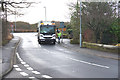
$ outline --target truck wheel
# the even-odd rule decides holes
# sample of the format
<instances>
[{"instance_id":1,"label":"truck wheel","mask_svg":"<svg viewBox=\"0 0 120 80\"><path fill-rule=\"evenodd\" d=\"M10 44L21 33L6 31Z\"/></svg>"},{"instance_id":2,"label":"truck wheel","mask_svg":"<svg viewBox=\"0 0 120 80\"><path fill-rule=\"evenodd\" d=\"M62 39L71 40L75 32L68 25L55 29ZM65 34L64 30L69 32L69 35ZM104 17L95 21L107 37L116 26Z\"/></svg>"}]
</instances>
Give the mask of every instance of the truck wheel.
<instances>
[{"instance_id":1,"label":"truck wheel","mask_svg":"<svg viewBox=\"0 0 120 80\"><path fill-rule=\"evenodd\" d=\"M55 41L54 40L53 45L55 45Z\"/></svg>"},{"instance_id":2,"label":"truck wheel","mask_svg":"<svg viewBox=\"0 0 120 80\"><path fill-rule=\"evenodd\" d=\"M38 38L38 43L41 44L41 42Z\"/></svg>"},{"instance_id":3,"label":"truck wheel","mask_svg":"<svg viewBox=\"0 0 120 80\"><path fill-rule=\"evenodd\" d=\"M42 44L41 40L40 42L39 40L39 44Z\"/></svg>"}]
</instances>

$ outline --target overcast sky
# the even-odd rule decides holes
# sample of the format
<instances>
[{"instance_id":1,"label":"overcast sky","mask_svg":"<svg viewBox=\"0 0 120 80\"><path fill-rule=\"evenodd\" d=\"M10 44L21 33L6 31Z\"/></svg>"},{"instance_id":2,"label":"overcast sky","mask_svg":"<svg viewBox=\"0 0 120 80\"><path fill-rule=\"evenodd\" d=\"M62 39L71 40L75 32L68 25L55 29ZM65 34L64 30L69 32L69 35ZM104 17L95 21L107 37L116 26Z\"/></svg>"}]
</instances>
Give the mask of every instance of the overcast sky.
<instances>
[{"instance_id":1,"label":"overcast sky","mask_svg":"<svg viewBox=\"0 0 120 80\"><path fill-rule=\"evenodd\" d=\"M32 23L30 24L37 23L38 21L45 20L45 10L44 6L46 6L47 18L48 21L54 20L57 21L63 21L67 22L65 21L70 21L70 17L69 12L70 14L69 8L67 4L72 3L70 2L74 2L74 3L78 0L28 0L31 1L35 1L39 2L37 1L41 2L41 3L33 5L35 7L32 7L25 9L21 11L19 10L20 12L24 13L24 15L20 17L17 17L16 20L18 21L22 21ZM9 16L8 19L10 21L15 21L15 16Z\"/></svg>"},{"instance_id":2,"label":"overcast sky","mask_svg":"<svg viewBox=\"0 0 120 80\"><path fill-rule=\"evenodd\" d=\"M45 8L44 8L46 5L46 9L47 15L46 13L47 17L47 21L53 21L51 20L58 21L63 21L65 22L70 21L70 13L68 3L69 5L72 1L72 3L76 3L78 1L76 0L27 0L25 1L38 2L42 2L38 4L35 4L33 5L34 7L27 8L27 9L20 10L18 11L24 13L24 15L20 17L17 17L16 19L17 21L21 21L28 22L32 24L36 23L42 20L44 21L45 19ZM80 0L84 2L84 1L87 2L85 1L89 2L88 1L94 2L98 2L98 1L102 2L111 1L119 1L117 0ZM10 21L15 21L15 17L14 14L13 16L9 16L8 19ZM13 1L23 1L21 0L10 0Z\"/></svg>"}]
</instances>

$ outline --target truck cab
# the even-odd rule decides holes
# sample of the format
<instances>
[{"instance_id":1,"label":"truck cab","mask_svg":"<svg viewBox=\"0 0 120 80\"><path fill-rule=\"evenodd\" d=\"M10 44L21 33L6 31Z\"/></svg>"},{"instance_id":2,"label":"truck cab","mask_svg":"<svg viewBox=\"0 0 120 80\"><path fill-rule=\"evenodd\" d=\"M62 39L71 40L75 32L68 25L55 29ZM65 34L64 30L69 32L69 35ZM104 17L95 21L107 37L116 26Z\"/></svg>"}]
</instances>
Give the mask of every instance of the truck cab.
<instances>
[{"instance_id":1,"label":"truck cab","mask_svg":"<svg viewBox=\"0 0 120 80\"><path fill-rule=\"evenodd\" d=\"M38 33L38 40L39 44L44 43L50 43L55 44L56 40L56 35L55 28L56 30L55 22L45 21L40 21L38 24L38 29L37 27L38 31L37 29Z\"/></svg>"}]
</instances>

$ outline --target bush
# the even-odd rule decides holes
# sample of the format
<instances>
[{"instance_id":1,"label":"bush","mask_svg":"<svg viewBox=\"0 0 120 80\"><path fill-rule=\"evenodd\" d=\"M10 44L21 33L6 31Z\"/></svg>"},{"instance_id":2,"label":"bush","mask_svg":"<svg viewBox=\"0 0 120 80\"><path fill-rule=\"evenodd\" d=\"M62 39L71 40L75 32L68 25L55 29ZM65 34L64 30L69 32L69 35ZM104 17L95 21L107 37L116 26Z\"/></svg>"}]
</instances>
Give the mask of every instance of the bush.
<instances>
[{"instance_id":1,"label":"bush","mask_svg":"<svg viewBox=\"0 0 120 80\"><path fill-rule=\"evenodd\" d=\"M2 44L3 46L7 44L8 42L9 44L9 42L14 36L11 34L9 34L6 39L2 41Z\"/></svg>"},{"instance_id":2,"label":"bush","mask_svg":"<svg viewBox=\"0 0 120 80\"><path fill-rule=\"evenodd\" d=\"M7 40L11 40L14 36L11 34L10 34L7 36Z\"/></svg>"},{"instance_id":3,"label":"bush","mask_svg":"<svg viewBox=\"0 0 120 80\"><path fill-rule=\"evenodd\" d=\"M102 44L112 44L117 42L116 38L115 38L114 34L110 33L110 32L109 28L107 31L106 29L103 33L103 35L101 41Z\"/></svg>"}]
</instances>

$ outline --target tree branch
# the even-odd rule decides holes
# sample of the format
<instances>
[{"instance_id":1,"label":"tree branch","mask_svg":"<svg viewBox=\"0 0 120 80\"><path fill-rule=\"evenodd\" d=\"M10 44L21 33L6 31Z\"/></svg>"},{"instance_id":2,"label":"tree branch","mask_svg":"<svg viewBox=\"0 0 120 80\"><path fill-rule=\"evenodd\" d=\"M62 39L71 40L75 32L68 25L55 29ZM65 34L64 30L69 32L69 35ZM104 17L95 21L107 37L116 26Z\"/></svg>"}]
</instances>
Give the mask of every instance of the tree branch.
<instances>
[{"instance_id":1,"label":"tree branch","mask_svg":"<svg viewBox=\"0 0 120 80\"><path fill-rule=\"evenodd\" d=\"M22 8L20 9L24 8L28 8L33 4L38 4L42 2L26 2L23 0L20 2L16 2L4 1L0 1L0 4L2 4L2 9L4 12L5 7L7 11L8 9L8 13L9 12L15 15L15 11L14 11L10 8ZM9 6L9 8L7 8L4 6ZM18 11L17 13L19 14ZM22 15L23 15L23 14L22 13Z\"/></svg>"}]
</instances>

